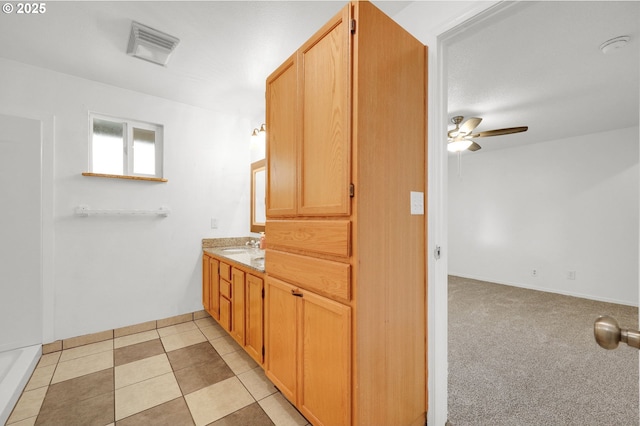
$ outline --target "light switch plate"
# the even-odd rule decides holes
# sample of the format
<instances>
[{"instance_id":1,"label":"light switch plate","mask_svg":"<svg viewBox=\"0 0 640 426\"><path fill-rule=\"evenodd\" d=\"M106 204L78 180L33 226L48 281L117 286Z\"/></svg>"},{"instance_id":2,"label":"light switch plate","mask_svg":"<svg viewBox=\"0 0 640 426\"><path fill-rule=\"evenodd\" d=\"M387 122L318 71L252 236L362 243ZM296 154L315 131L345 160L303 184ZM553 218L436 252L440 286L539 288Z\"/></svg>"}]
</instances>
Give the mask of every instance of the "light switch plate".
<instances>
[{"instance_id":1,"label":"light switch plate","mask_svg":"<svg viewBox=\"0 0 640 426\"><path fill-rule=\"evenodd\" d=\"M418 192L410 191L411 215L424 215L424 192Z\"/></svg>"}]
</instances>

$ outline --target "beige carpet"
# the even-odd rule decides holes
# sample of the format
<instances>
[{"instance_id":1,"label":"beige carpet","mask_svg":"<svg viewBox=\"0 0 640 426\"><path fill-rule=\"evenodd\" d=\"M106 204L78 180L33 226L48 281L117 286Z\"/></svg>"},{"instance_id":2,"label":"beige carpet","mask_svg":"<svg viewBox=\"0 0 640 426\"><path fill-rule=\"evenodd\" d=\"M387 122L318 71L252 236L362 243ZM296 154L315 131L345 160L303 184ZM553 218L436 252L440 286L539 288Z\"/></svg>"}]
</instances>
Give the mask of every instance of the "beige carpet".
<instances>
[{"instance_id":1,"label":"beige carpet","mask_svg":"<svg viewBox=\"0 0 640 426\"><path fill-rule=\"evenodd\" d=\"M637 308L530 290L450 276L449 281L449 418L453 426L476 425L639 425L638 350L624 345L610 351L599 348L593 337L593 323L599 315L610 315L618 319L622 327L635 328L638 323Z\"/></svg>"}]
</instances>

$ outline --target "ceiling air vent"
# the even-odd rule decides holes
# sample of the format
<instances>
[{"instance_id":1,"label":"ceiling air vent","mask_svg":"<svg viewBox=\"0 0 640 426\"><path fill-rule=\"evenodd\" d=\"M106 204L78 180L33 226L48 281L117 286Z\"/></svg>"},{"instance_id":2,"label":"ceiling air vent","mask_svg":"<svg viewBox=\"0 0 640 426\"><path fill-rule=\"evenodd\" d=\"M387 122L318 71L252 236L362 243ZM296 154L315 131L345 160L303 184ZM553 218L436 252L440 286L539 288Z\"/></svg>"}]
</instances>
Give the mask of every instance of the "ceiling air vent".
<instances>
[{"instance_id":1,"label":"ceiling air vent","mask_svg":"<svg viewBox=\"0 0 640 426\"><path fill-rule=\"evenodd\" d=\"M178 38L172 36L134 21L133 20L127 51L129 55L160 65L166 66L171 54L179 42Z\"/></svg>"}]
</instances>

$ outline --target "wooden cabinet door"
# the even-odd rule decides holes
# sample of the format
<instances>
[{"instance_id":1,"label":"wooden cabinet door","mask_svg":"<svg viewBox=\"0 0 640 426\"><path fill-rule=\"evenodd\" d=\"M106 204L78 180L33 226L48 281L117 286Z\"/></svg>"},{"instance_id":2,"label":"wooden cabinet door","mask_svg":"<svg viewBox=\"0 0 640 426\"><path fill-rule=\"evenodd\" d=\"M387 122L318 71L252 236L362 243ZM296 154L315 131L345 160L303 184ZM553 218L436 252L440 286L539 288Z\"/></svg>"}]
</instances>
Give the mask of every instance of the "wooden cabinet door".
<instances>
[{"instance_id":1,"label":"wooden cabinet door","mask_svg":"<svg viewBox=\"0 0 640 426\"><path fill-rule=\"evenodd\" d=\"M244 338L245 336L245 273L239 269L233 268L231 272L232 276L231 289L231 302L232 306L231 323L231 335L240 345L244 346L245 342Z\"/></svg>"},{"instance_id":2,"label":"wooden cabinet door","mask_svg":"<svg viewBox=\"0 0 640 426\"><path fill-rule=\"evenodd\" d=\"M265 372L268 377L289 401L296 404L297 351L297 317L296 313L297 297L292 296L292 291L296 288L272 277L267 277L267 281L265 301L266 316L265 333L266 365Z\"/></svg>"},{"instance_id":3,"label":"wooden cabinet door","mask_svg":"<svg viewBox=\"0 0 640 426\"><path fill-rule=\"evenodd\" d=\"M298 404L300 410L313 424L324 425L347 425L351 423L351 308L310 292L302 291L303 297L297 298L300 307L298 316L299 322L298 339L299 337Z\"/></svg>"},{"instance_id":4,"label":"wooden cabinet door","mask_svg":"<svg viewBox=\"0 0 640 426\"><path fill-rule=\"evenodd\" d=\"M217 320L219 320L220 316L220 278L218 273L219 269L219 261L212 257L208 257L209 261L209 291L210 295L209 299L210 303L209 304L210 308L208 311L211 316Z\"/></svg>"},{"instance_id":5,"label":"wooden cabinet door","mask_svg":"<svg viewBox=\"0 0 640 426\"><path fill-rule=\"evenodd\" d=\"M262 279L247 273L246 278L246 284L245 329L245 349L258 363L263 364L263 304L264 284Z\"/></svg>"},{"instance_id":6,"label":"wooden cabinet door","mask_svg":"<svg viewBox=\"0 0 640 426\"><path fill-rule=\"evenodd\" d=\"M230 332L231 326L231 301L224 297L219 298L220 304L220 318L219 322L222 327L226 330Z\"/></svg>"},{"instance_id":7,"label":"wooden cabinet door","mask_svg":"<svg viewBox=\"0 0 640 426\"><path fill-rule=\"evenodd\" d=\"M297 172L297 98L297 75L295 54L267 78L266 84L267 168L267 184L266 213L267 217L292 216L296 214Z\"/></svg>"},{"instance_id":8,"label":"wooden cabinet door","mask_svg":"<svg viewBox=\"0 0 640 426\"><path fill-rule=\"evenodd\" d=\"M350 19L350 7L345 7L341 13L337 15L310 39L298 52L300 112L302 125L299 151L298 191L298 215L348 215L350 211L350 126L351 112Z\"/></svg>"},{"instance_id":9,"label":"wooden cabinet door","mask_svg":"<svg viewBox=\"0 0 640 426\"><path fill-rule=\"evenodd\" d=\"M210 310L210 302L211 298L210 291L210 257L203 253L202 262L202 303L204 308L208 313Z\"/></svg>"}]
</instances>

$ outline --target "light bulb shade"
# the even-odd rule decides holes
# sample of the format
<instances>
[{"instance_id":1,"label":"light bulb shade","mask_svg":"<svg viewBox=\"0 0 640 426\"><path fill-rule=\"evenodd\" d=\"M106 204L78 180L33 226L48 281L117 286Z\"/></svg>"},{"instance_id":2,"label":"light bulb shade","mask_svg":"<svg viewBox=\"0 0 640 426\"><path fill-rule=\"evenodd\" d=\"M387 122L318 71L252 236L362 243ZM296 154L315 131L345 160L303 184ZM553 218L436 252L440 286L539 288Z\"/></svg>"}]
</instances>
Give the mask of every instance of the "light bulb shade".
<instances>
[{"instance_id":1,"label":"light bulb shade","mask_svg":"<svg viewBox=\"0 0 640 426\"><path fill-rule=\"evenodd\" d=\"M266 132L266 124L263 123L260 128L259 131L260 132Z\"/></svg>"},{"instance_id":2,"label":"light bulb shade","mask_svg":"<svg viewBox=\"0 0 640 426\"><path fill-rule=\"evenodd\" d=\"M463 151L469 148L473 142L472 140L459 140L457 141L453 141L448 143L447 146L447 150L450 152L458 152Z\"/></svg>"}]
</instances>

